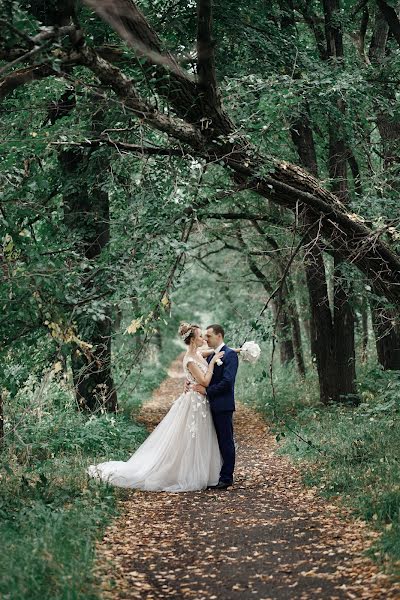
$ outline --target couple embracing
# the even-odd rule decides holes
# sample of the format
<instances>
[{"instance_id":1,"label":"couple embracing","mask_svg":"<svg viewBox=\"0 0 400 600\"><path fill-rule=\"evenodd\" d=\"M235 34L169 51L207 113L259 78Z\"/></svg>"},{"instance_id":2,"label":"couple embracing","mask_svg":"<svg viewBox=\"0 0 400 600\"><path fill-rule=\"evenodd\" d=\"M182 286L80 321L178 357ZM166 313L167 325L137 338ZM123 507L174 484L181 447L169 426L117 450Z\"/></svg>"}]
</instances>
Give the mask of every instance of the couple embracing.
<instances>
[{"instance_id":1,"label":"couple embracing","mask_svg":"<svg viewBox=\"0 0 400 600\"><path fill-rule=\"evenodd\" d=\"M224 329L218 324L209 325L204 336L199 326L181 322L178 333L188 348L183 360L183 369L186 377L185 390L173 403L167 414L128 461L111 461L89 466L87 471L90 476L104 480L115 486L153 491L179 492L201 490L207 488L222 490L232 485L235 457L232 417L235 409L234 396L234 387L238 364L238 349L232 349L224 344Z\"/></svg>"}]
</instances>

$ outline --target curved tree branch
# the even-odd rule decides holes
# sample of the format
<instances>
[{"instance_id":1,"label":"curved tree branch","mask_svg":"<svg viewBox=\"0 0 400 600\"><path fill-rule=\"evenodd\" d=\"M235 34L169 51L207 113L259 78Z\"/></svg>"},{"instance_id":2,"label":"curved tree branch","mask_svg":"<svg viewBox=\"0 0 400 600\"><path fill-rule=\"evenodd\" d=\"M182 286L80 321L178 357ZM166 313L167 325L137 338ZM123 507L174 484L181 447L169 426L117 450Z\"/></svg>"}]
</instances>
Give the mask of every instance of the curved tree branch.
<instances>
[{"instance_id":1,"label":"curved tree branch","mask_svg":"<svg viewBox=\"0 0 400 600\"><path fill-rule=\"evenodd\" d=\"M29 41L31 47L13 60L11 62L0 68L0 75L12 67L40 52L43 48L43 42L69 34L77 34L76 26L65 26L58 28L44 28L40 33L33 37L25 36Z\"/></svg>"},{"instance_id":2,"label":"curved tree branch","mask_svg":"<svg viewBox=\"0 0 400 600\"><path fill-rule=\"evenodd\" d=\"M118 68L97 55L95 51L87 46L84 46L80 52L80 63L87 67L98 76L102 84L112 89L130 110L152 127L158 130L168 134L195 148L202 148L204 144L203 137L201 133L196 127L182 119L165 114L158 111L144 100L141 97L135 88L133 82Z\"/></svg>"},{"instance_id":3,"label":"curved tree branch","mask_svg":"<svg viewBox=\"0 0 400 600\"><path fill-rule=\"evenodd\" d=\"M60 74L53 70L49 65L43 64L24 68L13 72L4 78L0 80L0 101L4 99L9 94L19 87L28 83L51 76L59 76Z\"/></svg>"},{"instance_id":4,"label":"curved tree branch","mask_svg":"<svg viewBox=\"0 0 400 600\"><path fill-rule=\"evenodd\" d=\"M140 57L145 57L152 65L160 65L167 68L177 76L186 78L188 80L193 79L190 75L182 70L177 61L170 52L163 52L161 42L156 34L148 25L143 15L130 0L102 0L102 2L97 2L97 0L84 0L86 4L96 12L102 19L110 24L120 36L120 37L128 42L130 46L136 50Z\"/></svg>"}]
</instances>

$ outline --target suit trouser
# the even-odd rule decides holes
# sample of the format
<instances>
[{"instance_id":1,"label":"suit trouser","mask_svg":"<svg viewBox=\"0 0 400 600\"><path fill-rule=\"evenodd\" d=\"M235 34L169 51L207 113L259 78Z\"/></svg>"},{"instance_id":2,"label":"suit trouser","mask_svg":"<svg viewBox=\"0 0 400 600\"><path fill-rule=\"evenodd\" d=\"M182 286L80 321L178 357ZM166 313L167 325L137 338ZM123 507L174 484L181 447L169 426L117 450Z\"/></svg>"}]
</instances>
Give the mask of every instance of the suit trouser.
<instances>
[{"instance_id":1,"label":"suit trouser","mask_svg":"<svg viewBox=\"0 0 400 600\"><path fill-rule=\"evenodd\" d=\"M212 412L212 416L217 436L219 446L222 457L223 463L220 473L220 481L227 483L233 483L233 475L235 463L235 447L233 435L233 425L232 421L233 417L233 411L217 413Z\"/></svg>"}]
</instances>

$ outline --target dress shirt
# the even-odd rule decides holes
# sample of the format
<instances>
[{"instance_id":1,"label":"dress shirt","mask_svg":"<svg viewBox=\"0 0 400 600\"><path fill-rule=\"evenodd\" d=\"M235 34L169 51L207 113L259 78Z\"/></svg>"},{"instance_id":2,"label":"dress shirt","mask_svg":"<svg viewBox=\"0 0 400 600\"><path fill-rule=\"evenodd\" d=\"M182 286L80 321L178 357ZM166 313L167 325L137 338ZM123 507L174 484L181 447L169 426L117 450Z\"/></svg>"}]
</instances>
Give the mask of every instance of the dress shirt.
<instances>
[{"instance_id":1,"label":"dress shirt","mask_svg":"<svg viewBox=\"0 0 400 600\"><path fill-rule=\"evenodd\" d=\"M225 344L225 342L222 342L218 347L214 349L214 353L216 354L221 351L222 348Z\"/></svg>"}]
</instances>

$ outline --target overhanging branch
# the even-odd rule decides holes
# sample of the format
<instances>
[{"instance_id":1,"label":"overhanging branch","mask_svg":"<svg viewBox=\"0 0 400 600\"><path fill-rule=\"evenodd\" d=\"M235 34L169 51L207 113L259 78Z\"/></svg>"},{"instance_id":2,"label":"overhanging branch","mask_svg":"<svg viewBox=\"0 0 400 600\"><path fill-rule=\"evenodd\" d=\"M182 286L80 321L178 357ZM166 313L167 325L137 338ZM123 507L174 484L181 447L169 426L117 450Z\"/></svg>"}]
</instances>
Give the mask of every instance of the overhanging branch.
<instances>
[{"instance_id":1,"label":"overhanging branch","mask_svg":"<svg viewBox=\"0 0 400 600\"><path fill-rule=\"evenodd\" d=\"M253 215L248 213L240 212L229 212L225 213L210 213L200 214L198 218L205 219L233 220L242 220L265 221L270 221L270 216L266 215Z\"/></svg>"},{"instance_id":2,"label":"overhanging branch","mask_svg":"<svg viewBox=\"0 0 400 600\"><path fill-rule=\"evenodd\" d=\"M145 101L141 97L135 88L132 81L117 67L113 65L96 54L94 50L86 46L81 49L79 58L80 63L84 65L97 75L101 82L106 86L112 89L128 108L149 125L154 128L165 133L169 134L179 140L190 145L195 148L201 148L204 144L203 137L197 128L179 117L175 117L159 112Z\"/></svg>"},{"instance_id":3,"label":"overhanging branch","mask_svg":"<svg viewBox=\"0 0 400 600\"><path fill-rule=\"evenodd\" d=\"M114 148L122 152L129 153L136 153L142 155L174 156L185 157L188 153L182 148L171 148L152 146L147 146L123 142L107 138L102 139L95 139L78 141L66 141L50 142L50 145L59 146L95 147L98 147L106 145Z\"/></svg>"},{"instance_id":4,"label":"overhanging branch","mask_svg":"<svg viewBox=\"0 0 400 600\"><path fill-rule=\"evenodd\" d=\"M84 0L84 3L97 13L104 21L108 22L115 31L137 52L139 56L144 57L152 64L161 66L188 80L192 79L190 75L182 70L177 61L169 52L163 51L161 41L155 33L148 25L143 14L138 9L133 2L122 0L103 0L99 2L96 0ZM145 37L142 36L145 30Z\"/></svg>"},{"instance_id":5,"label":"overhanging branch","mask_svg":"<svg viewBox=\"0 0 400 600\"><path fill-rule=\"evenodd\" d=\"M52 75L55 76L59 76L60 74L53 70L49 65L43 64L24 68L13 72L1 80L0 81L0 101L19 87L28 83L48 77Z\"/></svg>"},{"instance_id":6,"label":"overhanging branch","mask_svg":"<svg viewBox=\"0 0 400 600\"><path fill-rule=\"evenodd\" d=\"M0 75L14 66L18 63L31 57L41 51L43 47L43 42L67 35L72 34L76 34L77 30L75 26L66 26L62 27L56 28L53 27L45 28L38 34L32 38L22 33L19 34L28 41L31 47L13 60L11 62L0 68Z\"/></svg>"}]
</instances>

